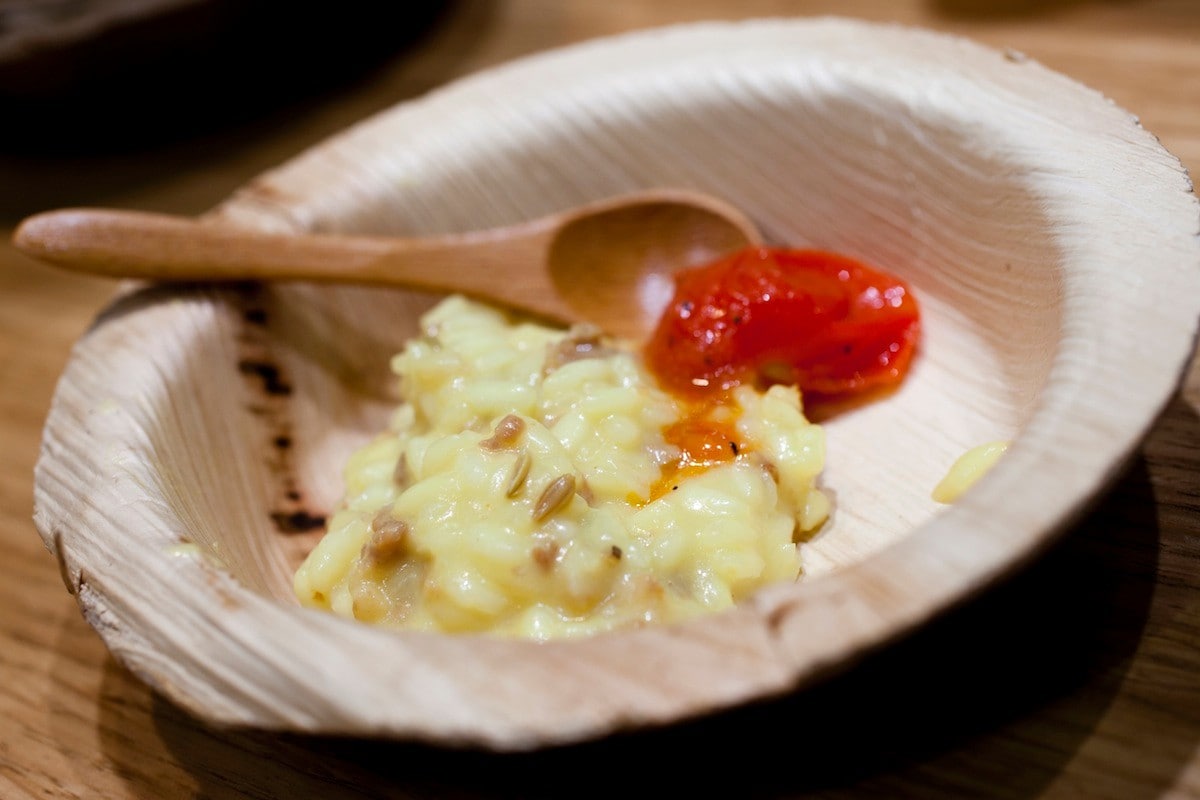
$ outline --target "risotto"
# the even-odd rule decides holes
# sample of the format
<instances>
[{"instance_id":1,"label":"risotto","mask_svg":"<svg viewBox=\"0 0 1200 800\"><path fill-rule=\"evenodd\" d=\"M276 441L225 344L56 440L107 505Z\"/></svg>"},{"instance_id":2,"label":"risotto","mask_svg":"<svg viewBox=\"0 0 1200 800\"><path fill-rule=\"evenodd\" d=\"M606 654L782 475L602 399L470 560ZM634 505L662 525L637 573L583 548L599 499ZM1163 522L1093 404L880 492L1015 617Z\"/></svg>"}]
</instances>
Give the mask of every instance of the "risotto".
<instances>
[{"instance_id":1,"label":"risotto","mask_svg":"<svg viewBox=\"0 0 1200 800\"><path fill-rule=\"evenodd\" d=\"M392 360L403 398L386 429L352 456L345 470L345 495L323 538L296 573L294 586L301 603L363 621L405 629L486 633L542 639L590 634L625 626L671 622L730 607L768 583L796 580L801 571L796 541L819 527L829 514L829 501L816 485L824 460L823 431L804 417L797 388L737 386L717 400L691 398L662 390L637 351L584 326L564 331L528 322L462 297L450 297L421 319L421 332Z\"/></svg>"}]
</instances>

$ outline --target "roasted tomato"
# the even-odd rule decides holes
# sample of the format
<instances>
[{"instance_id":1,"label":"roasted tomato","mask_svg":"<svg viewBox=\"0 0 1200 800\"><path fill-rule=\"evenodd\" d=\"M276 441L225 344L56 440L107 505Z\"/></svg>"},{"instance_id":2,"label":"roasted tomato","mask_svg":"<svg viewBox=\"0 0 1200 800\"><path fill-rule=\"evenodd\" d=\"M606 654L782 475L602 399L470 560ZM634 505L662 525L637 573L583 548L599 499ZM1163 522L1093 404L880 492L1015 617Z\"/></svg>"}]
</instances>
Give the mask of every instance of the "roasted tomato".
<instances>
[{"instance_id":1,"label":"roasted tomato","mask_svg":"<svg viewBox=\"0 0 1200 800\"><path fill-rule=\"evenodd\" d=\"M760 386L776 383L798 384L807 402L834 399L894 385L902 379L912 359L920 328L917 303L904 281L845 256L814 250L750 248L708 265L678 272L675 295L646 346L646 360L666 388L686 396L719 393L745 382Z\"/></svg>"}]
</instances>

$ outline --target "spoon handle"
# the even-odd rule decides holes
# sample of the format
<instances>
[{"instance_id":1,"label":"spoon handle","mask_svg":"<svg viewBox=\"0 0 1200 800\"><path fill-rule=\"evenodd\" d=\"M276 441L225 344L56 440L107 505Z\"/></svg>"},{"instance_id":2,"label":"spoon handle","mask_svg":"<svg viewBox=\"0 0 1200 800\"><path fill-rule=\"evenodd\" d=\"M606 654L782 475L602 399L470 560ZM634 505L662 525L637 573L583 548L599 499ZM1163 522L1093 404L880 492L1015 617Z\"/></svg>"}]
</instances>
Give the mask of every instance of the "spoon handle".
<instances>
[{"instance_id":1,"label":"spoon handle","mask_svg":"<svg viewBox=\"0 0 1200 800\"><path fill-rule=\"evenodd\" d=\"M161 281L261 280L388 285L443 292L464 292L558 318L565 311L540 271L522 269L514 280L513 263L542 263L549 238L547 225L537 222L489 231L424 238L377 237L321 234L281 234L250 231L184 217L129 211L84 208L51 211L28 218L14 232L13 243L26 254L69 270L117 278L134 278Z\"/></svg>"}]
</instances>

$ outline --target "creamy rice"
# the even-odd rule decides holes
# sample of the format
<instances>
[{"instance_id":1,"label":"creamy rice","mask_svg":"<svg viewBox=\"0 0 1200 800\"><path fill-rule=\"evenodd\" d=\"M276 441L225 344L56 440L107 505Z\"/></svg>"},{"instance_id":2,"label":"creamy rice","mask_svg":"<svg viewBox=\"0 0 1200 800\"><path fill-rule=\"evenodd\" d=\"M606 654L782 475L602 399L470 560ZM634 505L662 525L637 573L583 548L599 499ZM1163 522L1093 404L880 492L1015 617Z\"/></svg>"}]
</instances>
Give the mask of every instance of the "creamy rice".
<instances>
[{"instance_id":1,"label":"creamy rice","mask_svg":"<svg viewBox=\"0 0 1200 800\"><path fill-rule=\"evenodd\" d=\"M352 456L345 470L345 496L325 535L295 576L295 590L302 603L361 620L404 629L491 633L540 639L589 634L628 625L670 622L730 607L764 585L797 579L801 572L796 540L820 526L830 510L827 499L815 485L824 461L823 430L805 419L794 387L736 388L726 402L703 405L662 392L636 352L587 329L559 330L511 318L500 310L451 296L422 318L422 333L392 360L404 398L387 429ZM728 455L677 469L680 452L665 431L695 422L730 433Z\"/></svg>"},{"instance_id":2,"label":"creamy rice","mask_svg":"<svg viewBox=\"0 0 1200 800\"><path fill-rule=\"evenodd\" d=\"M964 453L955 461L942 479L932 491L931 496L937 502L947 504L954 503L972 486L987 473L1007 450L1009 445L1008 441L993 441L972 448Z\"/></svg>"}]
</instances>

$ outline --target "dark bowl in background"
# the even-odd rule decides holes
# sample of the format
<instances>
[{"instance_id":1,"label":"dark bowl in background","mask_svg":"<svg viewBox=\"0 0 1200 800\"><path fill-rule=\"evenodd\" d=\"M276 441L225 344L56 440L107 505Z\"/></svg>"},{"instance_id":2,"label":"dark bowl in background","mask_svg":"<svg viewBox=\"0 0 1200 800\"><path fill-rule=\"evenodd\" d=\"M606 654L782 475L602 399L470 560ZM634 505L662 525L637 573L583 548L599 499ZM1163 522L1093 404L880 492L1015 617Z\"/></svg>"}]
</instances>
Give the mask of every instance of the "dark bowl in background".
<instances>
[{"instance_id":1,"label":"dark bowl in background","mask_svg":"<svg viewBox=\"0 0 1200 800\"><path fill-rule=\"evenodd\" d=\"M203 134L274 111L355 78L412 44L447 11L444 2L375 2L356 0L316 4L273 2L266 0L13 0L0 5L0 106L6 124L0 125L0 153L37 155L128 152L155 144Z\"/></svg>"}]
</instances>

